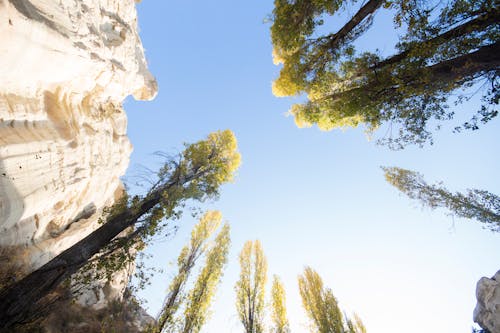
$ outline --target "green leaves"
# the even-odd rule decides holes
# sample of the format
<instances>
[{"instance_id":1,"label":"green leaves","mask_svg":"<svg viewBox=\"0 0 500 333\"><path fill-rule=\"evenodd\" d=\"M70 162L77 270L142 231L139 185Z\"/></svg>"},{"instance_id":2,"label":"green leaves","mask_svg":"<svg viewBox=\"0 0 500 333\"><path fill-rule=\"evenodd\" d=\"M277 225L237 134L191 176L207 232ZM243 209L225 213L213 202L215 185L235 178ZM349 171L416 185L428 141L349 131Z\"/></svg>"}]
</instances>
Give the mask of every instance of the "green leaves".
<instances>
[{"instance_id":1,"label":"green leaves","mask_svg":"<svg viewBox=\"0 0 500 333\"><path fill-rule=\"evenodd\" d=\"M212 246L208 251L206 256L205 265L201 271L193 287L187 297L187 302L184 314L184 320L182 326L182 333L195 333L199 332L207 320L209 315L209 308L216 292L217 287L222 277L224 268L227 262L227 257L230 245L230 229L229 224L225 223L216 237Z\"/></svg>"},{"instance_id":2,"label":"green leaves","mask_svg":"<svg viewBox=\"0 0 500 333\"><path fill-rule=\"evenodd\" d=\"M303 274L298 276L299 289L304 309L311 320L313 332L324 333L367 333L360 318L354 314L354 321L342 313L335 298L331 289L324 286L321 278L318 273L309 267L305 267Z\"/></svg>"},{"instance_id":3,"label":"green leaves","mask_svg":"<svg viewBox=\"0 0 500 333\"><path fill-rule=\"evenodd\" d=\"M273 281L271 291L271 296L272 316L273 327L272 332L277 333L290 333L289 325L287 317L286 304L286 299L285 290L283 284L277 275L273 275Z\"/></svg>"},{"instance_id":4,"label":"green leaves","mask_svg":"<svg viewBox=\"0 0 500 333\"><path fill-rule=\"evenodd\" d=\"M168 294L157 320L158 324L154 331L155 332L173 331L180 320L175 316L178 310L185 300L184 290L190 275L198 259L207 252L209 239L221 223L222 216L220 212L216 211L208 211L203 215L198 223L192 230L189 244L183 247L177 260L178 270L176 275L172 280L170 284ZM185 315L185 323L190 317L190 329L186 332L192 332L194 326L201 328L203 322L201 318L206 315L206 309L210 303L209 293L213 293L215 289L214 280L219 278L227 255L229 240L229 228L226 224L217 237L216 243L218 247L211 249L206 262L212 267L207 270L214 268L214 272L206 271L202 271L200 278L204 276L204 281L199 283L191 292L188 298L189 305L187 309L191 309ZM208 299L202 300L194 300L200 304L193 304L193 293L198 294L207 293ZM219 257L214 258L213 250L218 252L214 255L219 255ZM210 274L216 274L216 277ZM206 279L210 279L207 283ZM203 304L204 308L200 308Z\"/></svg>"},{"instance_id":5,"label":"green leaves","mask_svg":"<svg viewBox=\"0 0 500 333\"><path fill-rule=\"evenodd\" d=\"M236 305L237 311L246 333L262 333L264 330L264 321L263 323L264 309L265 285L267 277L267 261L263 252L262 246L259 240L253 241L246 241L239 256L241 272L240 270L240 278L237 282L235 287L236 295Z\"/></svg>"},{"instance_id":6,"label":"green leaves","mask_svg":"<svg viewBox=\"0 0 500 333\"><path fill-rule=\"evenodd\" d=\"M469 89L480 81L494 87L499 86L496 72L500 62L498 44L500 32L496 23L500 18L498 7L491 0L473 1L456 0L440 6L433 2L419 2L404 0L389 1L371 0L363 3L357 12L335 33L318 35L318 27L325 20L334 20L328 16L340 14L344 5L355 1L292 1L280 0L275 2L271 31L274 63L282 65L279 77L273 82L273 93L280 97L307 94L307 102L293 105L290 111L299 126L317 125L322 131L365 124L368 132L372 132L385 123L397 128L396 135L384 138L378 142L398 150L409 144L423 144L432 141L432 132L428 124L434 120L439 122L451 119L454 115L447 105L449 97L460 88ZM395 13L394 21L401 31L400 40L395 46L399 52L384 59L376 52L356 52L352 43L371 27L372 18L381 7L390 9ZM484 123L497 116L498 89L484 89L484 99L478 115L473 116L471 121L462 127L476 129L477 119ZM465 100L466 92L459 92L457 102Z\"/></svg>"},{"instance_id":7,"label":"green leaves","mask_svg":"<svg viewBox=\"0 0 500 333\"><path fill-rule=\"evenodd\" d=\"M488 191L475 189L468 189L465 194L459 192L453 193L449 191L440 183L432 185L426 183L421 174L413 171L395 167L382 167L385 173L385 177L388 182L410 198L419 201L425 207L433 209L441 207L447 209L457 216L465 218L474 219L480 222L484 223L484 227L496 232L500 232L500 197Z\"/></svg>"}]
</instances>

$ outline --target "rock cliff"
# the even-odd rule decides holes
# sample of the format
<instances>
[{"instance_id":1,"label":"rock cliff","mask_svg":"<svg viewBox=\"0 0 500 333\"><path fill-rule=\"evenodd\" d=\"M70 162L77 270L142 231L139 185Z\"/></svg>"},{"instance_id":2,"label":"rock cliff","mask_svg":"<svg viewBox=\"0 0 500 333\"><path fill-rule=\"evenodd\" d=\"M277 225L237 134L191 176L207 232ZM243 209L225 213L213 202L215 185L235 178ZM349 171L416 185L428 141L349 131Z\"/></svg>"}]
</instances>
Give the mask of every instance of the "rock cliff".
<instances>
[{"instance_id":1,"label":"rock cliff","mask_svg":"<svg viewBox=\"0 0 500 333\"><path fill-rule=\"evenodd\" d=\"M482 277L477 284L476 295L478 302L474 311L474 321L482 327L492 333L500 333L500 271L498 271L492 278Z\"/></svg>"},{"instance_id":2,"label":"rock cliff","mask_svg":"<svg viewBox=\"0 0 500 333\"><path fill-rule=\"evenodd\" d=\"M127 168L132 147L126 135L127 119L121 103L129 94L140 100L153 99L157 91L156 81L148 70L138 32L135 4L134 0L0 0L0 246L18 248L19 258L31 269L35 269L97 228L99 215L103 207L111 205L124 191L120 179Z\"/></svg>"}]
</instances>

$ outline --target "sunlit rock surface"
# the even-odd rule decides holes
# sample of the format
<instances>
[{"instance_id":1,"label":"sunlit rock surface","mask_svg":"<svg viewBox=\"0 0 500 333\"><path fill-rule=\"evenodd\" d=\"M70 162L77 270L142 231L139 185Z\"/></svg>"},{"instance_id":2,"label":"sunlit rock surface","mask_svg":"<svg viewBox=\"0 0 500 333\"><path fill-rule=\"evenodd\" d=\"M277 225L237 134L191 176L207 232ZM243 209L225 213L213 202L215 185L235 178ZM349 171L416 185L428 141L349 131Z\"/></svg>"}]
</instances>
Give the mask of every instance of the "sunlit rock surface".
<instances>
[{"instance_id":1,"label":"sunlit rock surface","mask_svg":"<svg viewBox=\"0 0 500 333\"><path fill-rule=\"evenodd\" d=\"M482 328L486 329L492 333L500 333L500 270L491 278L484 277L479 280L476 291L477 303L474 313L474 321L479 324Z\"/></svg>"},{"instance_id":2,"label":"sunlit rock surface","mask_svg":"<svg viewBox=\"0 0 500 333\"><path fill-rule=\"evenodd\" d=\"M0 246L20 246L24 251L24 259L35 269L97 228L99 212L112 203L124 192L119 177L125 173L132 148L126 135L127 119L121 103L129 94L140 100L153 99L157 91L156 81L148 71L141 42L138 35L135 2L131 0L0 0Z\"/></svg>"}]
</instances>

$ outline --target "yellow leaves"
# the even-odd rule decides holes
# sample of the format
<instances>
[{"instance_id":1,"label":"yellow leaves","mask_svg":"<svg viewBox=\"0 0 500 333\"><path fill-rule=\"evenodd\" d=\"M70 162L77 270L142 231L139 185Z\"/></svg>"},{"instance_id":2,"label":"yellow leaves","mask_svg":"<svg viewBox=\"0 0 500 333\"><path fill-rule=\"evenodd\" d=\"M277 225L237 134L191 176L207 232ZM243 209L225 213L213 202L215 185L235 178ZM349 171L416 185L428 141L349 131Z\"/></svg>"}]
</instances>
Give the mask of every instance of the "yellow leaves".
<instances>
[{"instance_id":1,"label":"yellow leaves","mask_svg":"<svg viewBox=\"0 0 500 333\"><path fill-rule=\"evenodd\" d=\"M183 247L177 261L178 267L178 272L171 282L169 288L169 293L164 301L164 305L158 318L157 333L165 329L170 329L175 322L175 315L184 300L183 296L185 287L192 270L197 260L207 252L208 244L210 239L220 224L222 219L222 214L218 211L207 211L200 219L193 229L191 234L191 238L189 244ZM226 261L230 241L229 234L229 225L225 224L215 239L214 245L211 246L206 257L206 264L199 276L195 286L189 294L185 315L185 320L184 324L190 327L189 332L197 332L204 322L210 302L221 275L223 267Z\"/></svg>"},{"instance_id":2,"label":"yellow leaves","mask_svg":"<svg viewBox=\"0 0 500 333\"><path fill-rule=\"evenodd\" d=\"M261 244L259 240L247 241L244 245L239 257L240 265L241 269L240 274L240 278L235 287L237 297L236 306L240 319L244 326L246 331L254 333L262 332L263 322L264 298L267 269L267 261L264 255Z\"/></svg>"},{"instance_id":3,"label":"yellow leaves","mask_svg":"<svg viewBox=\"0 0 500 333\"><path fill-rule=\"evenodd\" d=\"M205 265L201 271L195 283L193 288L189 293L187 299L187 304L184 313L184 317L183 332L199 332L206 320L209 314L209 308L217 287L223 274L223 268L227 261L227 255L229 250L230 240L230 229L229 224L225 223L216 237L213 245L208 252L206 256Z\"/></svg>"},{"instance_id":4,"label":"yellow leaves","mask_svg":"<svg viewBox=\"0 0 500 333\"><path fill-rule=\"evenodd\" d=\"M272 52L273 64L276 65L282 64L286 61L285 60L279 53L281 53L275 49L277 48L273 48Z\"/></svg>"},{"instance_id":5,"label":"yellow leaves","mask_svg":"<svg viewBox=\"0 0 500 333\"><path fill-rule=\"evenodd\" d=\"M298 280L299 284L299 291L303 302L303 306L315 327L315 331L322 333L344 333L342 316L336 300L331 290L323 286L323 282L319 274L310 267L306 267L302 276L299 276Z\"/></svg>"},{"instance_id":6,"label":"yellow leaves","mask_svg":"<svg viewBox=\"0 0 500 333\"><path fill-rule=\"evenodd\" d=\"M201 218L199 222L193 229L191 235L191 245L196 246L210 237L213 233L219 226L222 219L222 215L220 211L207 211Z\"/></svg>"},{"instance_id":7,"label":"yellow leaves","mask_svg":"<svg viewBox=\"0 0 500 333\"><path fill-rule=\"evenodd\" d=\"M216 154L215 156L209 155L212 160L211 162L220 168L218 180L220 182L224 182L231 181L235 172L241 163L241 156L237 150L237 141L233 132L229 130L222 131L218 131L210 134L207 139L207 142L211 147L212 152Z\"/></svg>"},{"instance_id":8,"label":"yellow leaves","mask_svg":"<svg viewBox=\"0 0 500 333\"><path fill-rule=\"evenodd\" d=\"M358 114L350 115L351 116L345 115L340 116L339 113L331 113L310 105L304 104L294 104L289 111L289 114L293 115L296 126L300 128L305 128L310 127L314 124L316 124L320 130L327 131L334 129L344 129L348 127L356 128L359 124L364 123L364 119L362 115Z\"/></svg>"},{"instance_id":9,"label":"yellow leaves","mask_svg":"<svg viewBox=\"0 0 500 333\"><path fill-rule=\"evenodd\" d=\"M233 133L229 130L214 132L208 135L207 139L198 142L187 146L183 154L184 158L180 165L188 171L181 176L193 178L189 191L191 191L193 197L208 197L217 195L220 185L226 182L232 181L235 172L239 166L242 158L237 150L237 141Z\"/></svg>"},{"instance_id":10,"label":"yellow leaves","mask_svg":"<svg viewBox=\"0 0 500 333\"><path fill-rule=\"evenodd\" d=\"M272 320L274 324L274 332L279 333L284 333L288 332L288 322L286 308L286 297L284 287L278 276L274 274L271 293L272 315Z\"/></svg>"},{"instance_id":11,"label":"yellow leaves","mask_svg":"<svg viewBox=\"0 0 500 333\"><path fill-rule=\"evenodd\" d=\"M275 80L272 84L272 92L274 96L279 97L284 97L297 95L300 90L300 87L293 78L290 77L285 74L281 74L279 78Z\"/></svg>"}]
</instances>

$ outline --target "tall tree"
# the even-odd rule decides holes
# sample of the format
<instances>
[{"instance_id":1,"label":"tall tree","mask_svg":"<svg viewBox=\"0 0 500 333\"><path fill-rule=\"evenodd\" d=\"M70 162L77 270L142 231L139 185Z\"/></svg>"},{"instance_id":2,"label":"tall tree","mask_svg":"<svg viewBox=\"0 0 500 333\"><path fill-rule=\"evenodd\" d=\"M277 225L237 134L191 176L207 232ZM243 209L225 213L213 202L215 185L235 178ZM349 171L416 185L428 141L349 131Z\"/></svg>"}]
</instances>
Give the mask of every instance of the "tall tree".
<instances>
[{"instance_id":1,"label":"tall tree","mask_svg":"<svg viewBox=\"0 0 500 333\"><path fill-rule=\"evenodd\" d=\"M433 209L440 207L448 209L457 216L476 220L483 223L485 227L493 231L500 232L500 197L488 191L475 189L468 189L465 194L459 192L453 193L449 191L440 183L432 185L427 183L419 173L401 168L391 167L384 167L385 177L388 182L410 198L417 200L424 206Z\"/></svg>"},{"instance_id":2,"label":"tall tree","mask_svg":"<svg viewBox=\"0 0 500 333\"><path fill-rule=\"evenodd\" d=\"M144 197L137 196L128 200L123 200L112 208L103 225L88 236L78 242L35 271L0 292L0 329L8 328L27 320L43 306L40 302L42 298L49 295L59 284L76 272L94 256L111 244L126 245L137 244L158 232L167 220L180 215L180 208L187 200L192 199L200 201L217 196L220 185L231 180L240 160L235 137L230 130L210 134L205 140L187 146L178 159L166 163L158 173L158 180ZM112 241L121 232L130 227L135 227L134 231L118 241Z\"/></svg>"},{"instance_id":3,"label":"tall tree","mask_svg":"<svg viewBox=\"0 0 500 333\"><path fill-rule=\"evenodd\" d=\"M198 333L207 320L210 305L214 296L223 274L223 269L227 262L227 257L230 244L229 225L225 224L217 236L214 244L207 254L206 262L197 279L193 288L188 295L186 308L184 314L184 319L181 331L184 333Z\"/></svg>"},{"instance_id":4,"label":"tall tree","mask_svg":"<svg viewBox=\"0 0 500 333\"><path fill-rule=\"evenodd\" d=\"M261 244L259 240L252 241L247 241L244 245L239 257L240 265L240 278L235 287L236 293L236 305L237 311L246 333L262 333L264 330L264 324L263 320L264 312L264 299L267 270L267 261L264 255Z\"/></svg>"},{"instance_id":5,"label":"tall tree","mask_svg":"<svg viewBox=\"0 0 500 333\"><path fill-rule=\"evenodd\" d=\"M321 278L318 273L309 267L306 267L302 275L298 277L299 289L302 300L303 306L311 320L313 329L312 331L322 333L365 333L365 329L359 317L355 316L354 321L346 316L343 316L341 311L331 289L324 286Z\"/></svg>"},{"instance_id":6,"label":"tall tree","mask_svg":"<svg viewBox=\"0 0 500 333\"><path fill-rule=\"evenodd\" d=\"M210 211L205 213L198 223L193 229L191 233L191 238L189 244L183 247L177 260L178 272L172 280L170 284L168 293L165 299L161 310L158 316L156 330L158 332L169 330L171 331L175 323L175 314L178 309L183 297L183 292L187 283L190 274L197 261L204 253L207 249L207 243L212 234L213 234L220 224L222 217L221 213L217 211Z\"/></svg>"},{"instance_id":7,"label":"tall tree","mask_svg":"<svg viewBox=\"0 0 500 333\"><path fill-rule=\"evenodd\" d=\"M468 98L469 91L464 92L458 89L469 88L477 83L482 83L483 101L478 112L460 128L477 129L480 123L486 123L498 114L500 83L498 76L500 65L500 48L499 35L500 9L496 0L455 0L449 1L367 0L337 32L322 34L324 20L334 20L357 0L324 1L320 0L276 0L272 18L271 36L275 64L283 63L280 74L273 84L273 93L278 96L290 96L307 93L307 102L293 105L290 111L299 127L316 124L323 130L365 124L370 133L383 124L394 125L396 133L381 141L393 148L401 148L410 143L422 144L433 139L428 123L432 119L438 122L451 119L454 113L448 109L447 101L452 93L459 93L458 103ZM388 56L381 55L379 51L355 50L354 41L371 27L374 17L383 7L394 14L394 22L401 36L395 46L396 53Z\"/></svg>"},{"instance_id":8,"label":"tall tree","mask_svg":"<svg viewBox=\"0 0 500 333\"><path fill-rule=\"evenodd\" d=\"M283 284L277 275L273 275L273 280L271 292L272 318L273 326L272 332L279 333L290 333L289 325L287 317L286 304L286 299L285 290Z\"/></svg>"}]
</instances>

